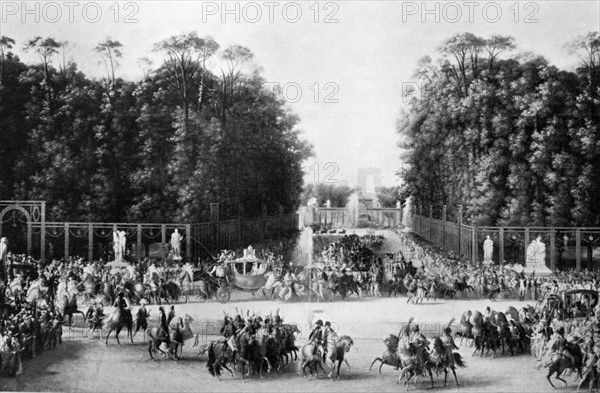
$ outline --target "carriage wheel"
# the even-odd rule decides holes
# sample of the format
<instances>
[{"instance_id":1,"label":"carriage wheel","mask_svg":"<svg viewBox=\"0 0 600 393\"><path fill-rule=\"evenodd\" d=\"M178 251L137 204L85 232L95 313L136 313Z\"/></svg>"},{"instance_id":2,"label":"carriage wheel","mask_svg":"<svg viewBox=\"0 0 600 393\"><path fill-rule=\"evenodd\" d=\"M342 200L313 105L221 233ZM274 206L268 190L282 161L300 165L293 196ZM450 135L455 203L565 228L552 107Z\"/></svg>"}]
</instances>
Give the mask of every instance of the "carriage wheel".
<instances>
[{"instance_id":1,"label":"carriage wheel","mask_svg":"<svg viewBox=\"0 0 600 393\"><path fill-rule=\"evenodd\" d=\"M225 303L229 302L231 296L231 292L228 289L224 288L220 288L217 290L216 297L219 302L224 304Z\"/></svg>"}]
</instances>

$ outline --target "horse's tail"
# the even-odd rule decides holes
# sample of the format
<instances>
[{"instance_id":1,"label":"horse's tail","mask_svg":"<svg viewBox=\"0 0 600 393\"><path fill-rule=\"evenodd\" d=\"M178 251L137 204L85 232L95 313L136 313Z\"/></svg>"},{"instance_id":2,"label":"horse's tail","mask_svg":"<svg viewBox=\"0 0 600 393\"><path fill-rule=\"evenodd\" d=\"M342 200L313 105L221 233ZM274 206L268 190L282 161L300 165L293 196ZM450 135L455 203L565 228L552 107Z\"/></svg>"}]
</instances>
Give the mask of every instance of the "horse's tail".
<instances>
[{"instance_id":1,"label":"horse's tail","mask_svg":"<svg viewBox=\"0 0 600 393\"><path fill-rule=\"evenodd\" d=\"M453 352L454 361L457 366L462 368L466 368L467 367L466 363L460 354L455 352L454 354Z\"/></svg>"},{"instance_id":2,"label":"horse's tail","mask_svg":"<svg viewBox=\"0 0 600 393\"><path fill-rule=\"evenodd\" d=\"M214 367L216 360L216 356L214 352L215 348L215 342L211 342L209 347L208 350L208 359L206 367L207 367L210 374L215 377L220 375L220 371L221 367L220 366Z\"/></svg>"}]
</instances>

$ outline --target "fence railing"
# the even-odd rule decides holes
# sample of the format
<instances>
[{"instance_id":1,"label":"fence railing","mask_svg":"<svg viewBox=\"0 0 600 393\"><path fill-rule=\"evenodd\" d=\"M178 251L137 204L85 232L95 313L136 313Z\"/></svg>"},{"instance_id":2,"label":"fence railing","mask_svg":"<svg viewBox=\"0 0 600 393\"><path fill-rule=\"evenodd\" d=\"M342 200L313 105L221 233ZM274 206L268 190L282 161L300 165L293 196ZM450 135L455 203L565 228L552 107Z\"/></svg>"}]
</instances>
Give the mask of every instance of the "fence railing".
<instances>
[{"instance_id":1,"label":"fence railing","mask_svg":"<svg viewBox=\"0 0 600 393\"><path fill-rule=\"evenodd\" d=\"M600 269L600 228L586 227L480 227L462 224L462 214L458 213L458 222L445 221L445 207L442 220L413 213L412 218L412 231L424 239L457 256L474 264L482 263L484 254L483 244L488 238L493 241L492 261L497 264L504 263L518 263L525 264L527 257L527 250L532 241L539 238L546 248L545 258L546 266L553 271L575 268L578 272L583 268L594 270Z\"/></svg>"},{"instance_id":2,"label":"fence railing","mask_svg":"<svg viewBox=\"0 0 600 393\"><path fill-rule=\"evenodd\" d=\"M221 249L239 249L255 243L293 233L298 227L298 214L292 214L222 221L214 221L194 224L154 223L93 223L71 222L32 222L27 235L27 253L36 258L43 259L80 257L90 260L110 260L114 259L113 242L113 231L121 231L125 233L126 243L126 256L135 260L150 256L166 255L172 234L177 229L183 237L181 244L181 254L184 258L189 257L193 260L211 255L216 255Z\"/></svg>"}]
</instances>

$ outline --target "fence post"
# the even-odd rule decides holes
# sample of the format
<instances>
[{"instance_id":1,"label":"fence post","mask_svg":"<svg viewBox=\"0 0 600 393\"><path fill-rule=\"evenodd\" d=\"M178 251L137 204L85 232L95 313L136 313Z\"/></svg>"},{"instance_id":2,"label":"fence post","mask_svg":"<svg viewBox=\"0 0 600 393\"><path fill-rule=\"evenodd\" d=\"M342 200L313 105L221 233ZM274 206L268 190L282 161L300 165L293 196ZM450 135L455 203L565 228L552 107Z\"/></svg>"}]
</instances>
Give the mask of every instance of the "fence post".
<instances>
[{"instance_id":1,"label":"fence post","mask_svg":"<svg viewBox=\"0 0 600 393\"><path fill-rule=\"evenodd\" d=\"M138 261L140 261L143 259L142 256L142 225L138 223L137 227L136 240L136 248L137 246L136 253Z\"/></svg>"},{"instance_id":2,"label":"fence post","mask_svg":"<svg viewBox=\"0 0 600 393\"><path fill-rule=\"evenodd\" d=\"M187 260L191 263L193 263L192 256L192 235L191 224L186 224L185 228L186 232L186 238L185 236L186 246L186 254Z\"/></svg>"},{"instance_id":3,"label":"fence post","mask_svg":"<svg viewBox=\"0 0 600 393\"><path fill-rule=\"evenodd\" d=\"M40 259L43 265L45 265L45 255L46 233L46 223L45 216L46 202L42 202L41 211L41 220L40 241L40 248L41 246L40 255Z\"/></svg>"},{"instance_id":4,"label":"fence post","mask_svg":"<svg viewBox=\"0 0 600 393\"><path fill-rule=\"evenodd\" d=\"M433 209L433 205L430 204L429 207L429 227L428 234L429 240L431 243L432 237L432 227Z\"/></svg>"},{"instance_id":5,"label":"fence post","mask_svg":"<svg viewBox=\"0 0 600 393\"><path fill-rule=\"evenodd\" d=\"M504 229L502 226L499 230L499 265L503 265L505 257L504 254Z\"/></svg>"},{"instance_id":6,"label":"fence post","mask_svg":"<svg viewBox=\"0 0 600 393\"><path fill-rule=\"evenodd\" d=\"M219 220L219 203L210 203L210 211L211 225L213 233L212 237L214 240L213 250L217 250L217 254L221 250L220 245L220 230L219 225L220 227Z\"/></svg>"},{"instance_id":7,"label":"fence post","mask_svg":"<svg viewBox=\"0 0 600 393\"><path fill-rule=\"evenodd\" d=\"M69 223L64 223L64 259L67 260L68 260L69 256Z\"/></svg>"},{"instance_id":8,"label":"fence post","mask_svg":"<svg viewBox=\"0 0 600 393\"><path fill-rule=\"evenodd\" d=\"M446 231L447 211L447 205L443 204L442 217L442 222L443 220L442 227L442 249L446 251Z\"/></svg>"},{"instance_id":9,"label":"fence post","mask_svg":"<svg viewBox=\"0 0 600 393\"><path fill-rule=\"evenodd\" d=\"M550 270L555 273L556 267L556 232L554 228L551 228L550 233Z\"/></svg>"},{"instance_id":10,"label":"fence post","mask_svg":"<svg viewBox=\"0 0 600 393\"><path fill-rule=\"evenodd\" d=\"M525 228L524 242L525 258L525 267L527 264L527 250L529 242L530 232L529 228Z\"/></svg>"},{"instance_id":11,"label":"fence post","mask_svg":"<svg viewBox=\"0 0 600 393\"><path fill-rule=\"evenodd\" d=\"M460 259L463 250L462 249L462 219L463 219L462 215L463 209L463 205L461 204L462 205L458 205L458 258Z\"/></svg>"},{"instance_id":12,"label":"fence post","mask_svg":"<svg viewBox=\"0 0 600 393\"><path fill-rule=\"evenodd\" d=\"M478 249L478 231L477 226L473 226L472 239L472 263L474 266L478 266L479 264Z\"/></svg>"},{"instance_id":13,"label":"fence post","mask_svg":"<svg viewBox=\"0 0 600 393\"><path fill-rule=\"evenodd\" d=\"M94 260L93 255L93 238L94 240L93 224L89 222L88 227L88 260L90 263Z\"/></svg>"},{"instance_id":14,"label":"fence post","mask_svg":"<svg viewBox=\"0 0 600 393\"><path fill-rule=\"evenodd\" d=\"M576 271L581 271L581 229L577 227L576 232L576 251L575 249L576 255Z\"/></svg>"}]
</instances>

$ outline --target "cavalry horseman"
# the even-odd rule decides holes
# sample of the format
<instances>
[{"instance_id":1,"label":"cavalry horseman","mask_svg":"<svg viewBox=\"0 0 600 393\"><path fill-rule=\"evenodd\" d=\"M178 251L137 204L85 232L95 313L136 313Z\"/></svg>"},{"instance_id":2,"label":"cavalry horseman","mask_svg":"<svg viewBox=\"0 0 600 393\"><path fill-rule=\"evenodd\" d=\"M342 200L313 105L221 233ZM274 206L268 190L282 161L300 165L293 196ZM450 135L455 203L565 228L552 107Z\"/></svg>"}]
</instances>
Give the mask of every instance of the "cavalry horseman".
<instances>
[{"instance_id":1,"label":"cavalry horseman","mask_svg":"<svg viewBox=\"0 0 600 393\"><path fill-rule=\"evenodd\" d=\"M309 341L313 346L313 350L312 355L316 355L320 347L323 354L325 349L322 348L323 340L323 320L318 320L315 324L315 326L311 332L309 336Z\"/></svg>"},{"instance_id":2,"label":"cavalry horseman","mask_svg":"<svg viewBox=\"0 0 600 393\"><path fill-rule=\"evenodd\" d=\"M418 324L413 324L410 328L411 333L410 338L410 342L415 346L417 359L418 369L419 374L424 372L424 367L428 360L428 349L429 343L425 336L421 333Z\"/></svg>"}]
</instances>

